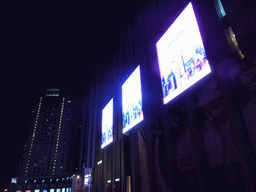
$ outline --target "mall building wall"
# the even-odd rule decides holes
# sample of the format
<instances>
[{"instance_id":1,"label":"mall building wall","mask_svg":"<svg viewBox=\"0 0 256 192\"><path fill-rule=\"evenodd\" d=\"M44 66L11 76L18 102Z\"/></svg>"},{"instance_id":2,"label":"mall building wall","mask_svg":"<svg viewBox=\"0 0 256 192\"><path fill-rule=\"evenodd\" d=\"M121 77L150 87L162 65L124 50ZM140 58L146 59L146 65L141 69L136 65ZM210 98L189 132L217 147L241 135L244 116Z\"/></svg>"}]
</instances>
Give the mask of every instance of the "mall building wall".
<instances>
[{"instance_id":1,"label":"mall building wall","mask_svg":"<svg viewBox=\"0 0 256 192\"><path fill-rule=\"evenodd\" d=\"M255 51L251 46L247 47L243 40L246 35L240 31L236 36L245 57L242 61L235 52L231 50L225 31L227 27L227 23L236 30L241 29L233 22L226 22L232 18L239 20L237 14L231 14L230 6L227 12L229 18L219 19L213 1L192 1L195 13L211 69L211 73L189 88L167 104L163 104L163 95L161 87L161 81L156 49L156 43L190 1L149 1L147 8L139 10L135 18L130 21L124 29L120 38L121 49L99 66L98 71L95 76L95 83L92 104L93 108L91 126L94 130L95 155L92 187L94 191L243 191L255 191L255 162L256 137L255 126L256 122L255 91ZM142 100L144 120L124 135L122 131L122 85L138 65L140 64L142 89ZM101 118L102 110L112 97L114 104L114 122L113 127L114 141L103 149L101 149ZM234 1L244 5L239 8L235 7L237 12L243 12L243 17L249 17L244 10L252 11L254 7L248 7L241 0ZM249 20L247 26L251 36L254 29L253 24L254 20ZM230 5L230 1L223 1L224 8Z\"/></svg>"}]
</instances>

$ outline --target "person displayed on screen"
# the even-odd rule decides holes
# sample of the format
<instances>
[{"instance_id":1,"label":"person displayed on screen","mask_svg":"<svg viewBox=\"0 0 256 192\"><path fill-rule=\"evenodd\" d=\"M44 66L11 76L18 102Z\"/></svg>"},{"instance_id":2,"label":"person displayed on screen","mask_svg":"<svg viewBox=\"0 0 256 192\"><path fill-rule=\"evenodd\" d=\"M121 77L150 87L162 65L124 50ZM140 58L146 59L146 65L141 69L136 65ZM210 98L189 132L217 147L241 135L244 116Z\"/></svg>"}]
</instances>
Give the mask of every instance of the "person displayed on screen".
<instances>
[{"instance_id":1,"label":"person displayed on screen","mask_svg":"<svg viewBox=\"0 0 256 192\"><path fill-rule=\"evenodd\" d=\"M126 117L126 124L129 125L130 123L130 115L128 111L127 110Z\"/></svg>"},{"instance_id":2,"label":"person displayed on screen","mask_svg":"<svg viewBox=\"0 0 256 192\"><path fill-rule=\"evenodd\" d=\"M189 65L186 72L187 72L187 76L189 80L190 78L191 77L193 72L192 69L191 65Z\"/></svg>"},{"instance_id":3,"label":"person displayed on screen","mask_svg":"<svg viewBox=\"0 0 256 192\"><path fill-rule=\"evenodd\" d=\"M106 133L104 132L102 136L102 143L103 145L106 141Z\"/></svg>"},{"instance_id":4,"label":"person displayed on screen","mask_svg":"<svg viewBox=\"0 0 256 192\"><path fill-rule=\"evenodd\" d=\"M177 89L177 85L175 73L174 74L173 70L171 70L169 76L168 74L168 78L166 79L170 79L170 83L171 81L171 77L173 79L174 89Z\"/></svg>"},{"instance_id":5,"label":"person displayed on screen","mask_svg":"<svg viewBox=\"0 0 256 192\"><path fill-rule=\"evenodd\" d=\"M141 100L139 100L138 103L138 117L140 117L142 112L142 107Z\"/></svg>"},{"instance_id":6,"label":"person displayed on screen","mask_svg":"<svg viewBox=\"0 0 256 192\"><path fill-rule=\"evenodd\" d=\"M173 88L171 79L171 75L168 75L167 79L168 83L168 91L172 89Z\"/></svg>"},{"instance_id":7,"label":"person displayed on screen","mask_svg":"<svg viewBox=\"0 0 256 192\"><path fill-rule=\"evenodd\" d=\"M125 128L126 124L126 116L127 115L123 114L123 128Z\"/></svg>"},{"instance_id":8,"label":"person displayed on screen","mask_svg":"<svg viewBox=\"0 0 256 192\"><path fill-rule=\"evenodd\" d=\"M165 85L165 79L163 75L162 77L162 85L163 89Z\"/></svg>"},{"instance_id":9,"label":"person displayed on screen","mask_svg":"<svg viewBox=\"0 0 256 192\"><path fill-rule=\"evenodd\" d=\"M164 93L164 97L166 97L168 94L168 88L166 83L165 80L164 76L162 76L162 85Z\"/></svg>"},{"instance_id":10,"label":"person displayed on screen","mask_svg":"<svg viewBox=\"0 0 256 192\"><path fill-rule=\"evenodd\" d=\"M113 126L109 127L108 132L108 140L112 138L112 131L113 127L111 127Z\"/></svg>"},{"instance_id":11,"label":"person displayed on screen","mask_svg":"<svg viewBox=\"0 0 256 192\"><path fill-rule=\"evenodd\" d=\"M196 52L196 60L198 69L200 66L200 70L202 70L202 69L205 65L207 59L206 56L205 51L203 47L204 46L199 45L195 52Z\"/></svg>"},{"instance_id":12,"label":"person displayed on screen","mask_svg":"<svg viewBox=\"0 0 256 192\"><path fill-rule=\"evenodd\" d=\"M202 65L203 65L199 58L198 57L196 64L196 68L199 70L197 71L201 71L202 69Z\"/></svg>"}]
</instances>

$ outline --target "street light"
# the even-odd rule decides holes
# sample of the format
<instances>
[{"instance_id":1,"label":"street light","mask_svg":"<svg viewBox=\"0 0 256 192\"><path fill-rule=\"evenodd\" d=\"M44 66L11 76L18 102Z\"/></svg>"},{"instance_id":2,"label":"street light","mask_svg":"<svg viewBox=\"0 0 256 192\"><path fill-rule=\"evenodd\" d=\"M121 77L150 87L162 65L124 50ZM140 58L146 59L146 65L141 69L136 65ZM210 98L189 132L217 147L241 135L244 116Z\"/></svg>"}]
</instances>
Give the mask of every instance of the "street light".
<instances>
[{"instance_id":1,"label":"street light","mask_svg":"<svg viewBox=\"0 0 256 192\"><path fill-rule=\"evenodd\" d=\"M77 175L76 180L76 190L77 188L77 181L80 177L81 176Z\"/></svg>"}]
</instances>

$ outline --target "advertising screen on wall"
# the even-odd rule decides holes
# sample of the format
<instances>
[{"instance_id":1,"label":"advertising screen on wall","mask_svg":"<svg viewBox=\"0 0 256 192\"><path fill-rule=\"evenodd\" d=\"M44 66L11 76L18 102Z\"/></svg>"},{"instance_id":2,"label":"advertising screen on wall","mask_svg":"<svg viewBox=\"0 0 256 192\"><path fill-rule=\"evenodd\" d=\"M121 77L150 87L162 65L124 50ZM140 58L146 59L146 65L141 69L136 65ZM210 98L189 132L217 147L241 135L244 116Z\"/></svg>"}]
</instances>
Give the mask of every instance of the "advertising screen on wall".
<instances>
[{"instance_id":1,"label":"advertising screen on wall","mask_svg":"<svg viewBox=\"0 0 256 192\"><path fill-rule=\"evenodd\" d=\"M205 50L195 15L193 9L191 1L187 6L159 40L156 45L161 78L163 95L163 99L164 105L170 101L195 83L205 76L211 72L210 66L206 55Z\"/></svg>"},{"instance_id":2,"label":"advertising screen on wall","mask_svg":"<svg viewBox=\"0 0 256 192\"><path fill-rule=\"evenodd\" d=\"M126 81L122 86L122 108L123 128L123 133L127 132L129 130L135 126L137 124L143 120L142 99L141 83L140 70L140 66L138 66Z\"/></svg>"},{"instance_id":3,"label":"advertising screen on wall","mask_svg":"<svg viewBox=\"0 0 256 192\"><path fill-rule=\"evenodd\" d=\"M113 97L109 102L104 108L102 111L102 135L101 150L113 141Z\"/></svg>"}]
</instances>

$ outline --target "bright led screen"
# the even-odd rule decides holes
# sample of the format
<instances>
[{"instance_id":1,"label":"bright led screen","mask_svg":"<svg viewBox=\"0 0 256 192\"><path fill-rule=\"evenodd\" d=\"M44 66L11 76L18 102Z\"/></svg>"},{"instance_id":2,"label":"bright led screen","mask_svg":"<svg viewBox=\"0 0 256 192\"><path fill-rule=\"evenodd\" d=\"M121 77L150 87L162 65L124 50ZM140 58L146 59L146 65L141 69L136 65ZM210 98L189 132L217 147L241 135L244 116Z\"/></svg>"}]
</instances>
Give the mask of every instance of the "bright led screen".
<instances>
[{"instance_id":1,"label":"bright led screen","mask_svg":"<svg viewBox=\"0 0 256 192\"><path fill-rule=\"evenodd\" d=\"M156 44L161 78L163 95L163 99L164 105L170 101L199 80L211 72L209 64L196 19L191 1L179 16L168 29Z\"/></svg>"},{"instance_id":2,"label":"bright led screen","mask_svg":"<svg viewBox=\"0 0 256 192\"><path fill-rule=\"evenodd\" d=\"M112 98L102 111L102 136L101 149L102 149L113 141L113 100Z\"/></svg>"},{"instance_id":3,"label":"bright led screen","mask_svg":"<svg viewBox=\"0 0 256 192\"><path fill-rule=\"evenodd\" d=\"M127 132L129 130L135 126L137 124L143 120L142 99L141 85L140 70L140 66L138 66L126 81L122 86L122 108L123 128L123 133Z\"/></svg>"}]
</instances>

